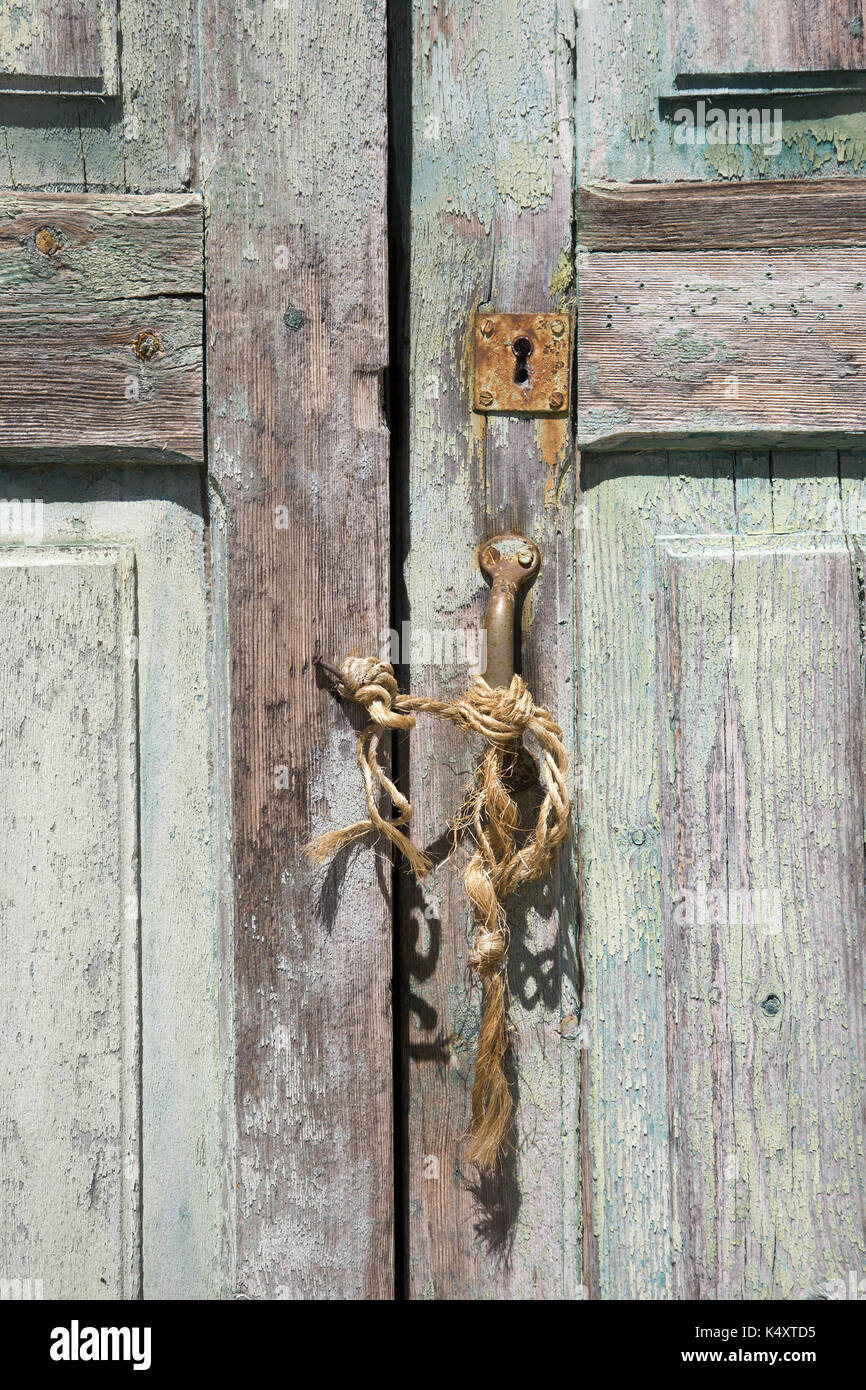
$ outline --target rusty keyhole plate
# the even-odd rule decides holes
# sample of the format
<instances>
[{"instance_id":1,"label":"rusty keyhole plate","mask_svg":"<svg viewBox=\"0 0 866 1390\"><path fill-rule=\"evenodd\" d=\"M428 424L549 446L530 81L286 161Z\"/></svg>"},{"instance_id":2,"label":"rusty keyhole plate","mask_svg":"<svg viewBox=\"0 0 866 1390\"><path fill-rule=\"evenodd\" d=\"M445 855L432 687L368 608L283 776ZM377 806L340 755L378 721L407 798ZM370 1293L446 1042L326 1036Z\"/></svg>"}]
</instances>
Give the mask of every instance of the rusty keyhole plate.
<instances>
[{"instance_id":1,"label":"rusty keyhole plate","mask_svg":"<svg viewBox=\"0 0 866 1390\"><path fill-rule=\"evenodd\" d=\"M571 321L568 313L526 314L499 314L478 312L474 326L475 351L474 408L479 413L565 415L569 410Z\"/></svg>"}]
</instances>

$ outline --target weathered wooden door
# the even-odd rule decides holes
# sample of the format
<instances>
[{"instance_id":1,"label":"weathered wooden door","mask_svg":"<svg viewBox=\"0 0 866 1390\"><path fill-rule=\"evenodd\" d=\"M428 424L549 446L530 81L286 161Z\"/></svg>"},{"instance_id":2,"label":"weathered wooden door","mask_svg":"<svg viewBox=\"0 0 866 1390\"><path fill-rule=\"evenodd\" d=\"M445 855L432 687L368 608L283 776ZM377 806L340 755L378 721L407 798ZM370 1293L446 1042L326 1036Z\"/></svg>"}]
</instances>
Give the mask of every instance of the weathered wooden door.
<instances>
[{"instance_id":1,"label":"weathered wooden door","mask_svg":"<svg viewBox=\"0 0 866 1390\"><path fill-rule=\"evenodd\" d=\"M387 600L387 445L378 382L386 361L384 5L359 3L340 12L355 47L344 56L331 6L208 0L35 0L0 15L0 112L4 149L0 199L0 609L0 1293L4 1297L340 1297L394 1293L389 905L372 862L353 864L313 893L299 850L321 814L352 814L358 795L344 776L346 723L312 678L314 653L373 641Z\"/></svg>"},{"instance_id":2,"label":"weathered wooden door","mask_svg":"<svg viewBox=\"0 0 866 1390\"><path fill-rule=\"evenodd\" d=\"M397 230L409 273L402 440L408 479L402 531L411 622L427 629L478 621L484 597L471 550L483 535L514 528L537 539L546 561L523 632L527 677L574 742L578 811L572 856L557 881L514 909L509 963L518 1113L514 1149L502 1175L480 1181L459 1159L478 1001L465 972L468 923L456 873L443 864L431 891L402 893L409 1105L407 1279L412 1296L649 1298L836 1297L864 1274L864 679L862 555L863 187L860 170L862 25L844 6L824 25L815 6L657 2L507 5L493 2L400 7L392 109L411 110L411 134L395 132ZM471 315L480 302L496 311L577 310L577 442L557 419L481 418L470 411ZM437 728L414 737L408 777L423 840L434 842L456 801L469 754ZM414 668L413 686L455 691L464 673Z\"/></svg>"},{"instance_id":3,"label":"weathered wooden door","mask_svg":"<svg viewBox=\"0 0 866 1390\"><path fill-rule=\"evenodd\" d=\"M200 1297L629 1298L826 1297L864 1278L864 712L863 211L862 23L852 4L821 25L809 6L653 0L305 0L37 0L0 18L0 110L7 175L0 199L0 838L0 1274L4 1295ZM471 925L446 833L474 753L454 730L422 724L394 754L434 871L422 889L365 846L316 871L301 854L308 835L358 817L354 716L318 682L312 660L380 650L393 629L412 691L455 694L468 679L453 633L479 625L487 595L473 557L480 539L510 529L532 536L545 561L524 613L523 670L536 698L558 716L574 761L575 832L554 878L511 906L509 963L516 1125L503 1171L482 1177L466 1164L464 1144L480 998L467 962ZM473 318L478 309L559 312L578 324L570 415L482 417L471 409Z\"/></svg>"}]
</instances>

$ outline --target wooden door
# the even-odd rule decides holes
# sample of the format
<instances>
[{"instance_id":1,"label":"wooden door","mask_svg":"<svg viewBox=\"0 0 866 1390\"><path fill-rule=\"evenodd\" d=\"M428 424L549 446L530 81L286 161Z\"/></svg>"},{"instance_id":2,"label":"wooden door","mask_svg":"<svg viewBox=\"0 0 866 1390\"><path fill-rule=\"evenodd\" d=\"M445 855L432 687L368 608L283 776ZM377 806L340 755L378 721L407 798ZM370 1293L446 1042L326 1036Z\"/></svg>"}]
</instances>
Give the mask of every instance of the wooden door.
<instances>
[{"instance_id":1,"label":"wooden door","mask_svg":"<svg viewBox=\"0 0 866 1390\"><path fill-rule=\"evenodd\" d=\"M863 1276L863 438L862 27L854 10L816 28L809 6L680 5L660 0L433 0L348 0L265 0L42 0L0 24L0 102L6 189L0 193L0 737L3 873L0 885L0 1293L6 1296L549 1298L830 1297ZM301 853L308 836L358 818L363 802L353 761L357 719L317 678L314 657L378 651L389 628L402 634L401 678L416 694L456 694L468 671L424 654L472 649L434 637L479 625L487 596L473 557L481 538L510 529L538 541L545 565L523 614L523 670L537 699L557 714L574 761L575 832L553 878L510 906L509 976L516 1125L502 1171L482 1176L466 1164L464 1143L481 996L467 964L471 922L446 836L474 751L456 731L424 724L394 754L435 872L421 889L368 846L314 870ZM579 333L572 417L483 417L471 411L472 323L476 309L572 313Z\"/></svg>"},{"instance_id":2,"label":"wooden door","mask_svg":"<svg viewBox=\"0 0 866 1390\"><path fill-rule=\"evenodd\" d=\"M411 272L406 296L404 569L410 617L425 628L478 621L485 600L471 548L483 535L517 528L540 542L546 565L523 630L524 665L536 695L554 709L575 749L576 837L556 882L513 908L509 971L518 1111L513 1147L502 1173L482 1180L461 1159L479 997L464 968L469 924L454 868L442 863L430 890L402 892L408 1129L407 1284L412 1297L644 1298L838 1297L863 1270L864 931L861 362L863 265L858 101L859 21L810 26L807 6L751 7L613 2L567 7L539 4L415 7L395 34L395 99L412 105L412 137L396 141L400 246ZM500 311L578 310L576 446L555 420L473 417L467 395L471 313L480 303ZM466 748L437 729L414 737L408 779L422 838L435 843L468 768ZM456 690L463 672L412 669L418 690Z\"/></svg>"},{"instance_id":3,"label":"wooden door","mask_svg":"<svg viewBox=\"0 0 866 1390\"><path fill-rule=\"evenodd\" d=\"M0 768L0 1096L0 1297L389 1297L393 1291L391 944L387 884L373 860L346 862L317 882L299 852L312 830L358 812L345 717L313 679L315 654L375 645L388 595L387 437L379 397L386 355L384 5L342 7L352 49L333 48L333 6L179 0L41 0L11 9L0 24L0 122L5 142L0 206Z\"/></svg>"}]
</instances>

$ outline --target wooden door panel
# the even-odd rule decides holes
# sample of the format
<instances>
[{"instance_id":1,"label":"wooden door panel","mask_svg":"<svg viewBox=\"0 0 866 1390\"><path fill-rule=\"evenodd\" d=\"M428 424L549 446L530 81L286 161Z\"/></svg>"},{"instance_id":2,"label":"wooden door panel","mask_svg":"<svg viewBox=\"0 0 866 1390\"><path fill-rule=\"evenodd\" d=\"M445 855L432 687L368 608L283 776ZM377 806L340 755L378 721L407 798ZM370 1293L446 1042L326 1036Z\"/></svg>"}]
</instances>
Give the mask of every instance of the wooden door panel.
<instances>
[{"instance_id":1,"label":"wooden door panel","mask_svg":"<svg viewBox=\"0 0 866 1390\"><path fill-rule=\"evenodd\" d=\"M849 453L676 452L584 455L582 549L579 574L581 854L583 899L585 1122L586 1281L594 1297L808 1297L859 1266L863 1070L863 707L857 542L838 529L862 524L863 458Z\"/></svg>"},{"instance_id":2,"label":"wooden door panel","mask_svg":"<svg viewBox=\"0 0 866 1390\"><path fill-rule=\"evenodd\" d=\"M17 1276L40 1279L54 1297L129 1298L140 1291L140 1111L138 887L139 860L134 557L130 550L45 545L0 548L0 635L4 656L0 686L4 865L0 933L0 1076L4 1159L0 1176L0 1241L5 1267Z\"/></svg>"},{"instance_id":3,"label":"wooden door panel","mask_svg":"<svg viewBox=\"0 0 866 1390\"><path fill-rule=\"evenodd\" d=\"M333 5L239 7L219 0L62 0L55 6L18 6L0 36L0 110L9 193L0 224L0 458L28 464L27 480L3 470L7 498L21 497L38 476L61 526L61 539L135 545L139 582L141 728L143 1109L143 1288L155 1296L225 1293L286 1297L393 1294L393 1124L390 909L379 864L359 858L316 879L298 853L311 832L356 816L358 789L347 760L346 712L316 687L311 658L375 647L388 610L388 440L381 407L381 376L387 361L385 3L358 3L345 20L353 40L333 71ZM201 185L209 215L210 470L203 471L202 207L188 191ZM235 791L230 809L226 749L207 720L231 680ZM64 21L118 16L114 28L86 29L78 52ZM236 882L215 887L229 834L234 833ZM224 546L232 551L232 631L228 631ZM59 465L72 464L95 491L85 499ZM183 477L185 524L164 491ZM159 464L144 489L132 464ZM119 515L147 518L132 540ZM135 350L145 334L160 340L153 357ZM81 202L44 189L78 190Z\"/></svg>"},{"instance_id":4,"label":"wooden door panel","mask_svg":"<svg viewBox=\"0 0 866 1390\"><path fill-rule=\"evenodd\" d=\"M861 12L855 0L842 0L819 7L810 0L666 0L664 12L672 42L672 67L677 77L696 75L791 74L842 72L866 68L866 51Z\"/></svg>"},{"instance_id":5,"label":"wooden door panel","mask_svg":"<svg viewBox=\"0 0 866 1390\"><path fill-rule=\"evenodd\" d=\"M685 180L719 181L729 187L744 179L846 179L863 173L862 143L866 127L861 96L866 68L862 15L857 3L813 4L808 0L739 0L665 1L608 0L577 6L576 95L579 183L595 180L671 182ZM677 121L686 111L709 124L720 107L726 133L719 142L676 139ZM764 116L772 128L770 141L732 137L728 117L742 111ZM731 30L723 24L714 29L712 15L731 15ZM809 21L797 39L797 15Z\"/></svg>"},{"instance_id":6,"label":"wooden door panel","mask_svg":"<svg viewBox=\"0 0 866 1390\"><path fill-rule=\"evenodd\" d=\"M659 539L656 543L661 785L660 835L666 1000L675 1297L816 1297L823 1283L858 1266L862 1254L864 1027L864 696L859 544L855 536L797 534Z\"/></svg>"},{"instance_id":7,"label":"wooden door panel","mask_svg":"<svg viewBox=\"0 0 866 1390\"><path fill-rule=\"evenodd\" d=\"M577 443L584 448L654 446L660 442L712 447L749 443L850 444L863 431L864 407L860 354L866 268L862 226L863 180L852 180L841 190L831 183L743 183L732 189L696 183L646 187L614 184L580 190Z\"/></svg>"},{"instance_id":8,"label":"wooden door panel","mask_svg":"<svg viewBox=\"0 0 866 1390\"><path fill-rule=\"evenodd\" d=\"M21 82L10 94L0 81L0 123L3 127L5 159L3 183L20 190L60 189L123 194L180 193L197 188L200 109L198 86L198 6L195 0L106 0L106 9L115 12L123 43L111 40L117 59L113 90L104 92L111 100L75 99L49 91L21 92Z\"/></svg>"},{"instance_id":9,"label":"wooden door panel","mask_svg":"<svg viewBox=\"0 0 866 1390\"><path fill-rule=\"evenodd\" d=\"M204 447L202 339L203 289L203 227L201 199L196 196L137 196L6 193L0 193L0 450L8 456L90 459L123 455L163 461L202 460Z\"/></svg>"},{"instance_id":10,"label":"wooden door panel","mask_svg":"<svg viewBox=\"0 0 866 1390\"><path fill-rule=\"evenodd\" d=\"M28 0L27 5L8 5L0 35L0 90L9 92L67 94L82 93L113 95L117 90L117 0Z\"/></svg>"},{"instance_id":11,"label":"wooden door panel","mask_svg":"<svg viewBox=\"0 0 866 1390\"><path fill-rule=\"evenodd\" d=\"M854 440L864 429L866 402L863 389L866 256L861 249L824 248L819 250L688 250L673 252L598 252L579 255L580 326L578 442L582 448L653 446L661 438L681 444L727 446L761 439L766 443L839 443Z\"/></svg>"},{"instance_id":12,"label":"wooden door panel","mask_svg":"<svg viewBox=\"0 0 866 1390\"><path fill-rule=\"evenodd\" d=\"M30 1106L4 1187L2 1247L9 1277L41 1279L45 1297L86 1296L211 1297L225 1294L230 1273L223 1222L231 1116L227 981L220 969L222 841L219 653L214 651L207 588L222 585L218 562L206 567L207 536L197 470L166 466L66 470L49 466L0 469L0 495L6 503L0 579L16 576L5 610L4 649L22 660L4 664L4 793L0 839L16 851L5 856L0 889L0 930L12 982L2 995L7 1038L20 1040L3 1073L3 1093ZM19 513L7 504L24 485L28 506ZM115 568L122 563L131 579L115 594ZM33 504L40 504L41 539L33 536ZM135 676L135 714L124 692ZM132 1059L141 1030L141 1062ZM25 1188L16 1187L26 1161Z\"/></svg>"}]
</instances>

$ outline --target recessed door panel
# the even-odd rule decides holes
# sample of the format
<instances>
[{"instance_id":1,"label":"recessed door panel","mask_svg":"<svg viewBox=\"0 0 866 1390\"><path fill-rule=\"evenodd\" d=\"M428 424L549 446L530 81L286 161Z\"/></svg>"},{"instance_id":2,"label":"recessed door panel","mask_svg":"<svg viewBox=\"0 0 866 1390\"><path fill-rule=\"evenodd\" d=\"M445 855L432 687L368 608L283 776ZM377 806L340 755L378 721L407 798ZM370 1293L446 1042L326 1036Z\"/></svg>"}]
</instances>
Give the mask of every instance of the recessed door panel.
<instances>
[{"instance_id":1,"label":"recessed door panel","mask_svg":"<svg viewBox=\"0 0 866 1390\"><path fill-rule=\"evenodd\" d=\"M43 1283L56 1297L131 1297L140 1290L140 1121L138 895L138 784L135 679L135 559L128 548L24 547L0 551L0 771L4 868L0 901L0 1079L3 1163L0 1169L0 1226L5 1270Z\"/></svg>"}]
</instances>

